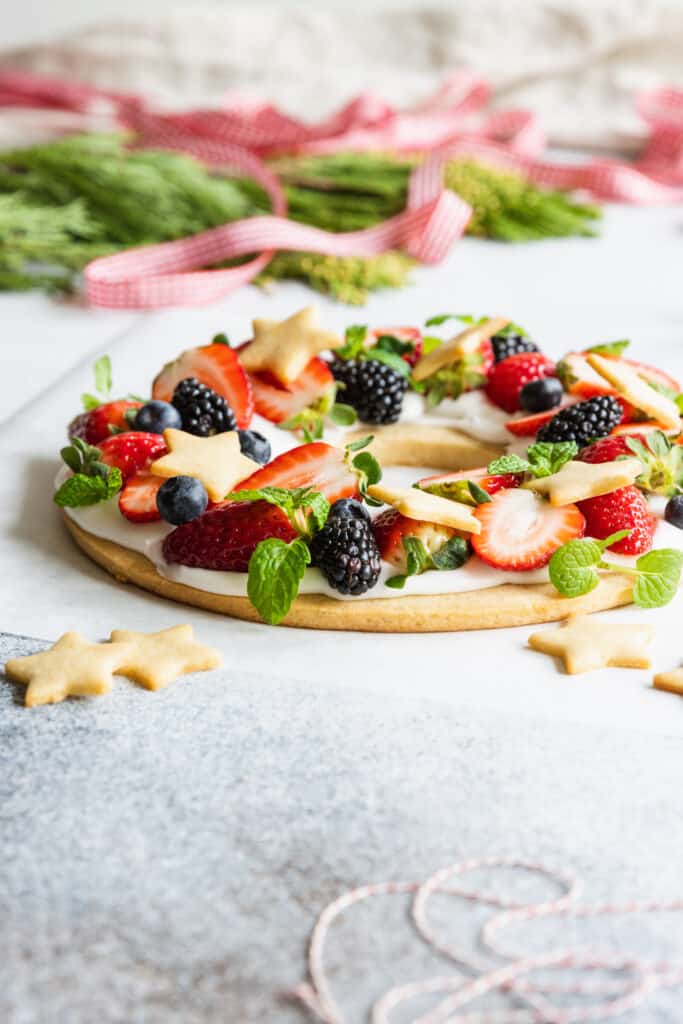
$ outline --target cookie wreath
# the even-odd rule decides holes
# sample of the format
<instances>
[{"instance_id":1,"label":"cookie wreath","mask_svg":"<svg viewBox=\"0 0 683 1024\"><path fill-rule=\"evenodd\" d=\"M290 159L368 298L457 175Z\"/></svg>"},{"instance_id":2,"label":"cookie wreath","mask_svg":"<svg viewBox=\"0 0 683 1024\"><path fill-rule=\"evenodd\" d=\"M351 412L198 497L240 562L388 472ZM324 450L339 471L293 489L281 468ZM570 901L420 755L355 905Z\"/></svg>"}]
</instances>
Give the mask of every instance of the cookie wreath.
<instances>
[{"instance_id":1,"label":"cookie wreath","mask_svg":"<svg viewBox=\"0 0 683 1024\"><path fill-rule=\"evenodd\" d=\"M55 497L74 540L87 556L116 577L170 599L248 620L311 628L389 632L426 632L490 628L545 622L634 602L650 607L667 603L676 591L683 561L683 456L677 382L665 372L625 358L622 343L603 345L552 362L522 330L501 317L472 322L450 340L412 328L349 328L343 340L319 327L314 309L306 309L282 322L254 321L253 339L233 349L224 336L182 354L160 371L148 402L86 396L89 407L71 422ZM100 388L108 392L110 368L106 358L95 367ZM432 330L451 317L427 321Z\"/></svg>"}]
</instances>

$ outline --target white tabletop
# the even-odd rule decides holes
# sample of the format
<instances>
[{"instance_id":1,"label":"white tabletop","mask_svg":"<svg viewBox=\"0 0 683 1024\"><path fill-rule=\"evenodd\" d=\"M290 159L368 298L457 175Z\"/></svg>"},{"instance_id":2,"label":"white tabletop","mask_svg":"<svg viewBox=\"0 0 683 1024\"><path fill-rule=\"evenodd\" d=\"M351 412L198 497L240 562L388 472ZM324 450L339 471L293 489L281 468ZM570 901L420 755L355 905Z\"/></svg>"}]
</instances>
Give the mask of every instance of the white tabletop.
<instances>
[{"instance_id":1,"label":"white tabletop","mask_svg":"<svg viewBox=\"0 0 683 1024\"><path fill-rule=\"evenodd\" d=\"M650 671L605 670L574 678L563 675L551 659L526 649L529 628L460 634L402 635L337 634L254 625L175 605L114 581L78 553L65 535L49 494L67 421L78 410L80 393L91 386L90 365L98 353L111 353L116 392L143 392L160 366L183 348L204 343L220 329L236 338L247 337L251 316L285 316L311 300L311 292L298 285L280 285L270 294L248 287L211 306L146 314L97 311L35 295L0 296L3 331L3 372L0 378L0 407L9 416L2 430L0 619L3 630L50 639L73 627L93 637L106 636L114 627L157 628L192 620L202 638L224 649L227 663L271 677L303 678L319 690L332 681L391 695L421 696L455 705L534 713L568 721L589 721L668 733L683 733L683 702L652 690ZM680 299L682 254L680 210L608 208L601 237L511 246L467 239L458 244L445 264L415 271L413 287L374 295L366 307L358 311L320 299L324 319L333 329L353 322L420 323L430 314L447 311L508 314L527 328L550 355L601 341L631 337L635 355L683 375L683 310ZM678 639L681 599L655 613L623 608L604 616L615 621L647 621L656 625L655 669L674 668L683 660L683 646Z\"/></svg>"}]
</instances>

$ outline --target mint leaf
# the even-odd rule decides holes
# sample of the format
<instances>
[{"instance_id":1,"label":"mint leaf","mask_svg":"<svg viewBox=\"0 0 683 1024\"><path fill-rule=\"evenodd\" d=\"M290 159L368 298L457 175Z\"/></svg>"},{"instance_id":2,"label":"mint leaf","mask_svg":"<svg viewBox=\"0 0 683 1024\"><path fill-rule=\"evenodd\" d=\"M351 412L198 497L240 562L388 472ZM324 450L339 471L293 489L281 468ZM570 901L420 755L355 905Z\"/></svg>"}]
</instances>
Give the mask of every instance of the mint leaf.
<instances>
[{"instance_id":1,"label":"mint leaf","mask_svg":"<svg viewBox=\"0 0 683 1024\"><path fill-rule=\"evenodd\" d=\"M555 551L550 560L548 568L551 582L562 595L570 598L584 595L595 589L599 582L597 567L602 563L603 546L600 542L590 539L576 539L568 542Z\"/></svg>"},{"instance_id":2,"label":"mint leaf","mask_svg":"<svg viewBox=\"0 0 683 1024\"><path fill-rule=\"evenodd\" d=\"M611 356L619 356L631 345L629 340L624 339L608 343L598 344L587 349L586 351L591 353L600 354Z\"/></svg>"},{"instance_id":3,"label":"mint leaf","mask_svg":"<svg viewBox=\"0 0 683 1024\"><path fill-rule=\"evenodd\" d=\"M385 334L379 336L372 350L374 352L380 350L394 353L400 356L412 352L414 348L414 343L410 341L405 341L393 335Z\"/></svg>"},{"instance_id":4,"label":"mint leaf","mask_svg":"<svg viewBox=\"0 0 683 1024\"><path fill-rule=\"evenodd\" d=\"M61 458L72 472L76 473L80 472L82 465L82 460L78 451L74 446L65 446L60 451Z\"/></svg>"},{"instance_id":5,"label":"mint leaf","mask_svg":"<svg viewBox=\"0 0 683 1024\"><path fill-rule=\"evenodd\" d=\"M432 560L434 568L440 571L448 571L457 569L463 566L469 558L470 553L469 546L466 540L459 536L454 536L448 540L445 544L432 555Z\"/></svg>"},{"instance_id":6,"label":"mint leaf","mask_svg":"<svg viewBox=\"0 0 683 1024\"><path fill-rule=\"evenodd\" d=\"M110 394L112 385L111 368L111 361L109 355L105 355L97 359L93 367L94 371L95 387L98 393L107 398Z\"/></svg>"},{"instance_id":7,"label":"mint leaf","mask_svg":"<svg viewBox=\"0 0 683 1024\"><path fill-rule=\"evenodd\" d=\"M335 403L329 411L328 416L331 421L337 425L342 426L349 426L354 424L357 419L357 415L355 409L349 405L342 403Z\"/></svg>"},{"instance_id":8,"label":"mint leaf","mask_svg":"<svg viewBox=\"0 0 683 1024\"><path fill-rule=\"evenodd\" d=\"M411 371L408 363L398 355L393 352L375 347L368 352L368 358L385 364L398 373L405 377L409 377Z\"/></svg>"},{"instance_id":9,"label":"mint leaf","mask_svg":"<svg viewBox=\"0 0 683 1024\"><path fill-rule=\"evenodd\" d=\"M348 453L355 452L367 447L374 439L374 435L369 435L351 442L348 442L345 447L345 451Z\"/></svg>"},{"instance_id":10,"label":"mint leaf","mask_svg":"<svg viewBox=\"0 0 683 1024\"><path fill-rule=\"evenodd\" d=\"M270 538L259 542L250 558L248 569L247 594L253 606L265 622L272 625L278 624L284 618L297 594L307 566L310 562L310 553L306 544L299 537L288 544L278 538Z\"/></svg>"},{"instance_id":11,"label":"mint leaf","mask_svg":"<svg viewBox=\"0 0 683 1024\"><path fill-rule=\"evenodd\" d=\"M571 460L578 452L578 445L574 441L554 443L542 442L531 445L527 450L527 457L530 464L530 470L537 478L549 476L558 472L564 464Z\"/></svg>"},{"instance_id":12,"label":"mint leaf","mask_svg":"<svg viewBox=\"0 0 683 1024\"><path fill-rule=\"evenodd\" d=\"M428 551L421 539L411 536L403 537L403 546L406 552L407 558L406 563L407 567L406 572L406 576L410 576L419 575L431 567L431 558Z\"/></svg>"},{"instance_id":13,"label":"mint leaf","mask_svg":"<svg viewBox=\"0 0 683 1024\"><path fill-rule=\"evenodd\" d=\"M451 319L458 319L464 322L474 322L472 317L449 313L439 314L431 317L425 321L425 327L439 326Z\"/></svg>"},{"instance_id":14,"label":"mint leaf","mask_svg":"<svg viewBox=\"0 0 683 1024\"><path fill-rule=\"evenodd\" d=\"M403 575L397 575L387 579L385 582L385 585L393 589L404 589L407 576Z\"/></svg>"},{"instance_id":15,"label":"mint leaf","mask_svg":"<svg viewBox=\"0 0 683 1024\"><path fill-rule=\"evenodd\" d=\"M81 396L81 402L83 409L87 412L99 407L102 403L101 399L89 393L83 393Z\"/></svg>"},{"instance_id":16,"label":"mint leaf","mask_svg":"<svg viewBox=\"0 0 683 1024\"><path fill-rule=\"evenodd\" d=\"M676 594L683 567L683 552L673 549L658 549L641 556L636 563L637 576L633 587L633 602L640 607L647 608L661 607L669 603Z\"/></svg>"},{"instance_id":17,"label":"mint leaf","mask_svg":"<svg viewBox=\"0 0 683 1024\"><path fill-rule=\"evenodd\" d=\"M676 396L674 400L683 417L683 393L681 393Z\"/></svg>"},{"instance_id":18,"label":"mint leaf","mask_svg":"<svg viewBox=\"0 0 683 1024\"><path fill-rule=\"evenodd\" d=\"M53 496L54 502L61 507L80 507L92 505L111 498L122 488L122 478L120 470L116 467L110 467L107 477L98 475L92 476L81 473L76 473L65 481Z\"/></svg>"},{"instance_id":19,"label":"mint leaf","mask_svg":"<svg viewBox=\"0 0 683 1024\"><path fill-rule=\"evenodd\" d=\"M262 500L278 507L286 514L292 525L301 535L307 537L324 526L329 512L329 503L324 495L310 487L304 487L289 489L267 486L260 489L247 489L229 493L226 500L238 502L250 502Z\"/></svg>"},{"instance_id":20,"label":"mint leaf","mask_svg":"<svg viewBox=\"0 0 683 1024\"><path fill-rule=\"evenodd\" d=\"M220 332L215 335L212 339L211 344L221 344L231 348L231 344L229 338L226 333Z\"/></svg>"},{"instance_id":21,"label":"mint leaf","mask_svg":"<svg viewBox=\"0 0 683 1024\"><path fill-rule=\"evenodd\" d=\"M499 475L514 474L526 472L531 469L530 463L515 454L511 454L502 456L490 463L487 468L487 472L494 475Z\"/></svg>"},{"instance_id":22,"label":"mint leaf","mask_svg":"<svg viewBox=\"0 0 683 1024\"><path fill-rule=\"evenodd\" d=\"M463 479L444 480L420 487L416 486L420 489L437 496L467 504L474 505L490 502L492 497L474 481Z\"/></svg>"},{"instance_id":23,"label":"mint leaf","mask_svg":"<svg viewBox=\"0 0 683 1024\"><path fill-rule=\"evenodd\" d=\"M437 348L443 343L440 337L429 335L424 335L422 338L422 354L425 355Z\"/></svg>"},{"instance_id":24,"label":"mint leaf","mask_svg":"<svg viewBox=\"0 0 683 1024\"><path fill-rule=\"evenodd\" d=\"M362 451L352 459L351 465L357 471L359 483L358 485L361 494L368 505L375 507L383 504L367 494L367 488L372 485L380 481L382 477L382 471L379 462L370 452Z\"/></svg>"},{"instance_id":25,"label":"mint leaf","mask_svg":"<svg viewBox=\"0 0 683 1024\"><path fill-rule=\"evenodd\" d=\"M348 359L355 358L365 350L365 341L367 334L367 325L352 325L345 330L345 342L343 346L336 350L336 355L343 359Z\"/></svg>"}]
</instances>

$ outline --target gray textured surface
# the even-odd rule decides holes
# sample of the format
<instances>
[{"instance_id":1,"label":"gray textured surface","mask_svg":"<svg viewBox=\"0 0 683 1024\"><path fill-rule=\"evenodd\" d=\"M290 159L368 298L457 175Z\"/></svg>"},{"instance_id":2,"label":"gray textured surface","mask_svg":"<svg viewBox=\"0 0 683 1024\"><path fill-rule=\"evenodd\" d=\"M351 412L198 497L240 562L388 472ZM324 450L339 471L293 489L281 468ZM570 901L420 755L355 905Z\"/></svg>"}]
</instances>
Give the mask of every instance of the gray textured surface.
<instances>
[{"instance_id":1,"label":"gray textured surface","mask_svg":"<svg viewBox=\"0 0 683 1024\"><path fill-rule=\"evenodd\" d=\"M374 879L419 878L462 856L517 854L570 865L587 880L587 898L668 897L683 894L683 823L679 740L546 721L396 698L390 705L380 696L301 682L270 682L228 667L151 694L120 680L110 696L27 711L21 704L23 688L0 682L0 1020L9 1024L205 1024L255 1021L294 1024L304 1019L280 994L303 977L305 941L318 911L345 888ZM356 908L333 929L329 946L331 977L351 1023L362 1021L370 1001L393 983L444 971L444 964L424 950L405 921L405 904L399 899ZM683 923L653 920L585 927L580 938L601 936L649 955L683 950ZM681 993L664 991L626 1021L681 1024ZM439 897L434 912L448 934L464 938L472 934L472 912ZM0 638L0 660L37 649L36 641ZM551 921L545 930L519 933L523 945L541 947L558 937Z\"/></svg>"}]
</instances>

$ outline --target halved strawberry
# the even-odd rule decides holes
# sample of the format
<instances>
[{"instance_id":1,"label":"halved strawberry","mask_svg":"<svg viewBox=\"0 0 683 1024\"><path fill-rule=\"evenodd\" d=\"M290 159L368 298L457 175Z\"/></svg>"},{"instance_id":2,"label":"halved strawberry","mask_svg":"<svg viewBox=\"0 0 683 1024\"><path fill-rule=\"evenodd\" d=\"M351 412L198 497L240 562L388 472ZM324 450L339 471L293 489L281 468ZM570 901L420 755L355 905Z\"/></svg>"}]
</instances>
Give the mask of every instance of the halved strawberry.
<instances>
[{"instance_id":1,"label":"halved strawberry","mask_svg":"<svg viewBox=\"0 0 683 1024\"><path fill-rule=\"evenodd\" d=\"M662 430L662 426L657 421L632 421L622 422L612 429L611 435L631 435L635 436L639 434L644 435L651 431Z\"/></svg>"},{"instance_id":2,"label":"halved strawberry","mask_svg":"<svg viewBox=\"0 0 683 1024\"><path fill-rule=\"evenodd\" d=\"M417 482L420 489L425 490L443 497L450 497L462 500L460 496L462 492L460 485L465 481L471 480L490 495L494 494L503 489L517 487L521 481L522 476L518 474L489 474L485 467L468 470L463 470L445 474L439 474L422 478Z\"/></svg>"},{"instance_id":3,"label":"halved strawberry","mask_svg":"<svg viewBox=\"0 0 683 1024\"><path fill-rule=\"evenodd\" d=\"M187 566L214 570L246 572L250 558L257 544L266 539L274 537L289 543L298 536L287 515L278 507L263 501L250 502L229 502L208 510L198 518L173 530L165 539L163 545L163 556L168 563L179 563Z\"/></svg>"},{"instance_id":4,"label":"halved strawberry","mask_svg":"<svg viewBox=\"0 0 683 1024\"><path fill-rule=\"evenodd\" d=\"M636 481L638 487L647 492L669 496L679 493L683 482L683 453L678 445L672 443L663 432L654 430L639 432L631 424L631 430L616 435L612 434L597 441L580 452L577 457L580 461L592 463L608 462L624 456L636 457L641 460L642 470Z\"/></svg>"},{"instance_id":5,"label":"halved strawberry","mask_svg":"<svg viewBox=\"0 0 683 1024\"><path fill-rule=\"evenodd\" d=\"M145 470L151 462L165 455L167 451L166 444L162 435L143 432L132 431L111 436L99 444L101 461L107 465L117 467L121 472L124 481L137 472Z\"/></svg>"},{"instance_id":6,"label":"halved strawberry","mask_svg":"<svg viewBox=\"0 0 683 1024\"><path fill-rule=\"evenodd\" d=\"M396 567L402 573L407 570L407 552L403 544L404 538L413 537L420 539L428 553L433 555L458 532L452 528L406 517L393 508L388 508L382 512L373 520L372 527L382 559Z\"/></svg>"},{"instance_id":7,"label":"halved strawberry","mask_svg":"<svg viewBox=\"0 0 683 1024\"><path fill-rule=\"evenodd\" d=\"M576 395L578 399L582 400L604 394L614 394L614 390L589 364L584 353L578 352L569 352L557 363L557 375L561 380L566 391L571 394Z\"/></svg>"},{"instance_id":8,"label":"halved strawberry","mask_svg":"<svg viewBox=\"0 0 683 1024\"><path fill-rule=\"evenodd\" d=\"M422 353L423 345L421 332L417 327L403 326L391 326L376 328L369 332L372 345L382 336L388 336L396 338L400 341L410 345L410 349L403 353L401 357L411 366L415 366Z\"/></svg>"},{"instance_id":9,"label":"halved strawberry","mask_svg":"<svg viewBox=\"0 0 683 1024\"><path fill-rule=\"evenodd\" d=\"M184 351L176 360L167 364L153 381L152 394L154 399L170 402L176 385L182 380L192 376L224 397L235 415L238 428L243 429L249 427L254 411L254 400L250 382L235 350L224 344L217 342Z\"/></svg>"},{"instance_id":10,"label":"halved strawberry","mask_svg":"<svg viewBox=\"0 0 683 1024\"><path fill-rule=\"evenodd\" d=\"M156 521L161 518L157 508L156 501L157 492L164 482L162 478L141 471L130 477L125 484L119 496L118 505L122 515L132 522L141 523Z\"/></svg>"},{"instance_id":11,"label":"halved strawberry","mask_svg":"<svg viewBox=\"0 0 683 1024\"><path fill-rule=\"evenodd\" d=\"M119 400L105 403L75 417L68 426L67 431L69 437L78 437L92 445L97 445L117 431L129 431L130 427L126 415L130 410L135 410L141 407L141 402L129 400Z\"/></svg>"},{"instance_id":12,"label":"halved strawberry","mask_svg":"<svg viewBox=\"0 0 683 1024\"><path fill-rule=\"evenodd\" d=\"M586 522L576 505L553 507L545 500L530 490L517 488L499 491L490 502L478 505L475 513L481 525L481 534L473 534L471 540L475 553L486 563L502 570L513 571L531 570L546 565L555 551L569 540L583 536Z\"/></svg>"},{"instance_id":13,"label":"halved strawberry","mask_svg":"<svg viewBox=\"0 0 683 1024\"><path fill-rule=\"evenodd\" d=\"M340 498L359 496L358 477L349 465L346 454L343 450L322 442L315 442L296 447L282 454L239 484L239 489L257 489L267 486L272 486L290 489L309 486L325 495L330 504Z\"/></svg>"},{"instance_id":14,"label":"halved strawberry","mask_svg":"<svg viewBox=\"0 0 683 1024\"><path fill-rule=\"evenodd\" d=\"M516 436L535 436L540 428L554 417L558 410L557 407L547 411L526 416L506 422L505 427L509 432Z\"/></svg>"},{"instance_id":15,"label":"halved strawberry","mask_svg":"<svg viewBox=\"0 0 683 1024\"><path fill-rule=\"evenodd\" d=\"M297 416L307 409L314 410L323 403L332 404L335 384L334 378L327 364L318 357L314 357L293 384L285 388L270 375L265 373L248 374L253 392L256 412L274 423L284 422Z\"/></svg>"}]
</instances>

